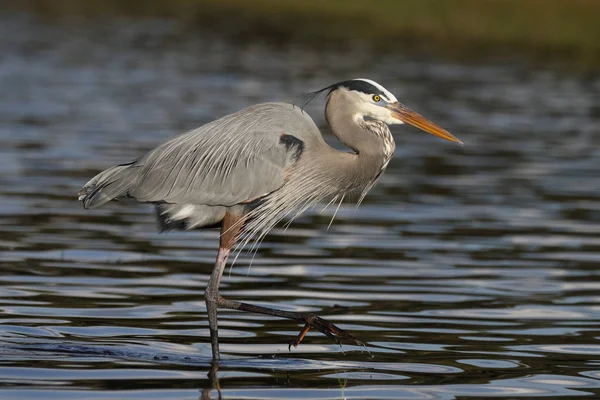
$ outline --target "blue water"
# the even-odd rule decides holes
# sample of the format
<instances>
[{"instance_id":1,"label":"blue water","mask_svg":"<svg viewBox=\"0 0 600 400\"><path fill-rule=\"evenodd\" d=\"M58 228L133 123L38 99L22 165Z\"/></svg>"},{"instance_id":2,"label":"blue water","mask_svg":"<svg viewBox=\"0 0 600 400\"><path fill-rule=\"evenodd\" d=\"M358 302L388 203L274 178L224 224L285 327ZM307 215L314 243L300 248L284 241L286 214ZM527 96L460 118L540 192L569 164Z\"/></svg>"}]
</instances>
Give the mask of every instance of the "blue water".
<instances>
[{"instance_id":1,"label":"blue water","mask_svg":"<svg viewBox=\"0 0 600 400\"><path fill-rule=\"evenodd\" d=\"M0 15L0 292L0 398L5 399L218 399L239 399L387 399L600 396L600 138L599 77L570 75L518 62L457 63L398 54L378 54L362 46L326 50L297 45L278 47L258 42L235 43L204 32L186 30L167 20L42 20L25 15ZM287 229L278 228L265 240L255 258L243 253L231 270L226 271L221 287L225 297L289 310L316 312L369 344L366 350L346 343L341 348L313 331L297 349L287 350L301 326L291 321L227 310L219 311L223 364L211 372L209 335L203 293L216 254L218 231L157 234L152 206L116 202L94 211L82 210L75 192L99 170L130 160L172 136L250 104L271 100L296 101L299 94L353 77L370 77L390 88L401 101L450 130L465 142L464 149L407 127L394 128L398 151L381 181L359 209L343 204L330 230L326 228L336 208L310 210ZM323 100L312 103L307 110L323 127Z\"/></svg>"}]
</instances>

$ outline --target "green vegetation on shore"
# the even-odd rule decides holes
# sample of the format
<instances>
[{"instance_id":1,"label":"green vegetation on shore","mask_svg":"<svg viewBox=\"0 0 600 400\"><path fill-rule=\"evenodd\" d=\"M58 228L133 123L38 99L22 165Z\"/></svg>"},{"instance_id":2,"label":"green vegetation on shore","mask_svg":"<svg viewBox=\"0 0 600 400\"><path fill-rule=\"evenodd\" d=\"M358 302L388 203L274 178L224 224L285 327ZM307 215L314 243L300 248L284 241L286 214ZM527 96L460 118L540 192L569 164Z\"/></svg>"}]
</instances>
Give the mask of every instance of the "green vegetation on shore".
<instances>
[{"instance_id":1,"label":"green vegetation on shore","mask_svg":"<svg viewBox=\"0 0 600 400\"><path fill-rule=\"evenodd\" d=\"M301 40L314 42L318 40L361 39L367 40L382 48L398 47L399 52L411 47L418 50L463 54L478 53L492 55L496 52L517 49L522 53L553 58L571 63L600 65L600 1L596 0L283 0L50 0L9 0L11 8L58 16L75 14L92 16L103 15L148 16L174 17L189 23L243 37L268 36L278 40Z\"/></svg>"}]
</instances>

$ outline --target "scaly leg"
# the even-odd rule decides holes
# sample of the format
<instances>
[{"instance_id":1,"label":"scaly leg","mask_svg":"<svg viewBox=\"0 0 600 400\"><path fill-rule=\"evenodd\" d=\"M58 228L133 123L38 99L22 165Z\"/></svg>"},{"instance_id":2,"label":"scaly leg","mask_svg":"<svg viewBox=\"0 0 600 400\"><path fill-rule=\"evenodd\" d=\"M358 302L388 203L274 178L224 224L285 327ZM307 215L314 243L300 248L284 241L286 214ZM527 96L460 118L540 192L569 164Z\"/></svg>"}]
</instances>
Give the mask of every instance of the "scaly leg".
<instances>
[{"instance_id":1,"label":"scaly leg","mask_svg":"<svg viewBox=\"0 0 600 400\"><path fill-rule=\"evenodd\" d=\"M230 252L244 223L240 221L243 217L233 215L228 213L224 218L221 232L220 245L215 265L205 293L205 297L209 322L213 360L219 360L220 356L219 352L217 311L218 307L281 317L298 321L305 324L298 336L290 345L295 347L301 343L308 331L312 328L320 331L336 343L341 345L339 338L347 339L357 345L365 346L365 344L338 327L312 313L284 311L240 302L226 299L220 296L218 288Z\"/></svg>"},{"instance_id":2,"label":"scaly leg","mask_svg":"<svg viewBox=\"0 0 600 400\"><path fill-rule=\"evenodd\" d=\"M366 344L355 338L350 334L331 323L313 313L286 311L244 303L232 300L226 299L218 295L217 300L218 307L269 315L271 315L303 322L305 325L294 341L290 343L289 348L295 347L300 344L310 329L313 328L323 333L333 341L341 346L340 338L347 339L357 345L364 346Z\"/></svg>"},{"instance_id":3,"label":"scaly leg","mask_svg":"<svg viewBox=\"0 0 600 400\"><path fill-rule=\"evenodd\" d=\"M231 249L234 244L243 224L242 217L226 213L224 218L222 224L219 248L214 268L205 291L205 299L209 323L213 360L217 360L220 358L218 337L218 324L217 313L219 293L219 284L229 256Z\"/></svg>"}]
</instances>

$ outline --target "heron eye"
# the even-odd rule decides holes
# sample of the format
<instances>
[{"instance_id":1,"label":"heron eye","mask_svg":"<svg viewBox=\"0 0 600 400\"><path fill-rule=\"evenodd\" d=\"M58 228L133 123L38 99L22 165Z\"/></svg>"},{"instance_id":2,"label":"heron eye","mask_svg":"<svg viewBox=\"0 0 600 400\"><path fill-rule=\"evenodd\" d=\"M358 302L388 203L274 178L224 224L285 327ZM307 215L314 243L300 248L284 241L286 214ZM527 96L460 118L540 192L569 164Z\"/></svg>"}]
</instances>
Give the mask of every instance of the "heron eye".
<instances>
[{"instance_id":1,"label":"heron eye","mask_svg":"<svg viewBox=\"0 0 600 400\"><path fill-rule=\"evenodd\" d=\"M382 98L378 95L373 95L372 99L373 99L374 102L379 102L381 99Z\"/></svg>"}]
</instances>

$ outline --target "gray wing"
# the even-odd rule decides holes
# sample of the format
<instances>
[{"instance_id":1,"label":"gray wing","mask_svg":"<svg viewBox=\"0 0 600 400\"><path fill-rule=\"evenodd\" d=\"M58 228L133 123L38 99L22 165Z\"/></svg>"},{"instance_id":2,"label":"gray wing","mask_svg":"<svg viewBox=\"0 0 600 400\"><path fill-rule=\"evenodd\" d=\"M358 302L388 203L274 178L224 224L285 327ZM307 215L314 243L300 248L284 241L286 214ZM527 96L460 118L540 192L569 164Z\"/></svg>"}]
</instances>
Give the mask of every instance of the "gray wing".
<instances>
[{"instance_id":1,"label":"gray wing","mask_svg":"<svg viewBox=\"0 0 600 400\"><path fill-rule=\"evenodd\" d=\"M232 206L238 204L252 201L278 189L285 184L285 170L298 160L304 148L304 142L293 133L300 130L300 137L304 137L310 130L317 129L310 118L291 105L280 103L268 103L247 108L177 137L152 150L134 162L109 169L92 179L80 192L85 207L90 208L96 207L116 197L129 196L143 202L159 202Z\"/></svg>"}]
</instances>

